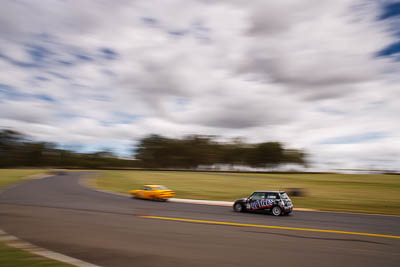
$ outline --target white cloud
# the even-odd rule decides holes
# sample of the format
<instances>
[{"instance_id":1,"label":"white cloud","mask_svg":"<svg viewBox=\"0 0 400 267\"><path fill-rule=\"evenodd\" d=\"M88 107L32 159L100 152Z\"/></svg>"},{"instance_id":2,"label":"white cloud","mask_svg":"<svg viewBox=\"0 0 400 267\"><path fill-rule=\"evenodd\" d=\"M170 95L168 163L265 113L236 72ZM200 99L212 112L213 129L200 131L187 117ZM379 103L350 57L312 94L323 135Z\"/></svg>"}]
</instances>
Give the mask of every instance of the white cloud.
<instances>
[{"instance_id":1,"label":"white cloud","mask_svg":"<svg viewBox=\"0 0 400 267\"><path fill-rule=\"evenodd\" d=\"M41 139L56 142L90 144L91 148L99 144L114 144L119 147L151 133L163 134L172 137L195 133L220 135L228 137L242 136L249 142L279 140L292 147L307 149L316 165L334 162L345 167L380 165L397 166L399 162L386 163L399 152L399 109L397 104L400 64L389 57L376 57L377 53L392 43L398 41L392 31L393 21L376 20L381 11L382 2L342 0L334 1L300 0L282 1L223 1L216 3L208 1L177 1L86 1L82 3L64 1L5 1L0 12L0 127L11 127ZM352 137L354 144L329 144L327 143ZM362 137L372 132L382 137L368 141Z\"/></svg>"}]
</instances>

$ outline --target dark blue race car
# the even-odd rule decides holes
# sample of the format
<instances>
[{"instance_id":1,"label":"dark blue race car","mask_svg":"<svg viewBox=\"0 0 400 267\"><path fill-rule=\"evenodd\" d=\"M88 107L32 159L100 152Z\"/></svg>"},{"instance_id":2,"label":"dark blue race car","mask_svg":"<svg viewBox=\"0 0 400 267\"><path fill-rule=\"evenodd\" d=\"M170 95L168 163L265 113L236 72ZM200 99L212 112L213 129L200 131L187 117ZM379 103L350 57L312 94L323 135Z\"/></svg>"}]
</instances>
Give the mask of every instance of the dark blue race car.
<instances>
[{"instance_id":1,"label":"dark blue race car","mask_svg":"<svg viewBox=\"0 0 400 267\"><path fill-rule=\"evenodd\" d=\"M237 212L252 211L264 211L269 212L276 216L282 215L286 215L290 214L293 210L293 205L291 200L285 192L281 191L257 191L248 197L236 200L233 205L233 210Z\"/></svg>"}]
</instances>

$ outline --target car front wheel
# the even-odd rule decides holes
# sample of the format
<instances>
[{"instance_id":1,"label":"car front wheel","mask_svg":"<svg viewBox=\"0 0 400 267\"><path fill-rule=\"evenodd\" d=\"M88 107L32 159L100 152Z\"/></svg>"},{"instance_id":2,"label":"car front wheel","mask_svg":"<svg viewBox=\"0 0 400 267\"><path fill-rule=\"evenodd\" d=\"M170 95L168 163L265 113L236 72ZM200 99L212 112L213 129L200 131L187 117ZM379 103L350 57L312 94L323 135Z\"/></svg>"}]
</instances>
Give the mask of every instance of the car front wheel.
<instances>
[{"instance_id":1,"label":"car front wheel","mask_svg":"<svg viewBox=\"0 0 400 267\"><path fill-rule=\"evenodd\" d=\"M242 212L243 211L243 207L241 203L235 203L233 207L233 210L236 212Z\"/></svg>"},{"instance_id":2,"label":"car front wheel","mask_svg":"<svg viewBox=\"0 0 400 267\"><path fill-rule=\"evenodd\" d=\"M274 206L272 209L272 213L274 216L278 216L282 214L282 211L280 207L278 206Z\"/></svg>"}]
</instances>

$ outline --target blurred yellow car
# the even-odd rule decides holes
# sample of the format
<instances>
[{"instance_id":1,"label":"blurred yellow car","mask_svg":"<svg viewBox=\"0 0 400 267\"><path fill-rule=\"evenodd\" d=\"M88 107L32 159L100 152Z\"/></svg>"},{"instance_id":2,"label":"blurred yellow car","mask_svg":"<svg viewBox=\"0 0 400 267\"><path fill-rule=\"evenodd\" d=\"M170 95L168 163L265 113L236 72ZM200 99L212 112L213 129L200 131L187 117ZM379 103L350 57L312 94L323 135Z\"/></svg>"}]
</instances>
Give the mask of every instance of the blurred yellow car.
<instances>
[{"instance_id":1,"label":"blurred yellow car","mask_svg":"<svg viewBox=\"0 0 400 267\"><path fill-rule=\"evenodd\" d=\"M132 197L143 199L156 200L158 200L165 201L174 196L175 196L175 192L161 185L146 185L142 188L144 189L136 190L132 190L128 192L132 195Z\"/></svg>"}]
</instances>

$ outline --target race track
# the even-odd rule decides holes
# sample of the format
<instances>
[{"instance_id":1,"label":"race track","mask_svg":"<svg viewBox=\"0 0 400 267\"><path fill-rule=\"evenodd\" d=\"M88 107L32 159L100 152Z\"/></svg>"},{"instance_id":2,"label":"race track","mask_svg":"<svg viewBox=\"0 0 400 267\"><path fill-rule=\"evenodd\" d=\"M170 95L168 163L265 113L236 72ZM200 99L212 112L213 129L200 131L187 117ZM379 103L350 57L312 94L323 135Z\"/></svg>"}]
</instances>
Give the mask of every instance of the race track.
<instances>
[{"instance_id":1,"label":"race track","mask_svg":"<svg viewBox=\"0 0 400 267\"><path fill-rule=\"evenodd\" d=\"M102 266L267 266L386 266L400 266L400 239L386 236L400 236L400 217L356 214L296 211L293 215L276 217L262 214L235 213L228 207L148 201L94 191L78 184L84 173L72 172L65 175L55 176L38 180L32 180L6 190L0 194L0 227L9 233L42 247ZM349 233L303 231L294 229L278 229L257 227L262 225L283 227L345 231ZM196 221L178 221L166 219L146 218L141 216L154 216L175 219L192 219ZM207 223L211 222L239 223L247 226ZM353 233L372 233L384 236L367 236Z\"/></svg>"}]
</instances>

